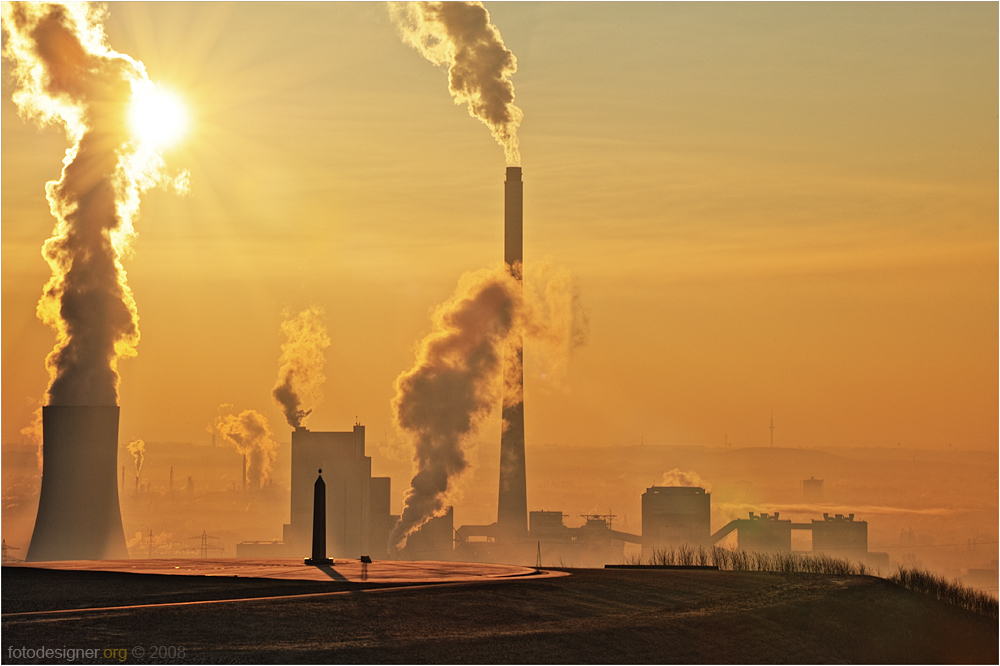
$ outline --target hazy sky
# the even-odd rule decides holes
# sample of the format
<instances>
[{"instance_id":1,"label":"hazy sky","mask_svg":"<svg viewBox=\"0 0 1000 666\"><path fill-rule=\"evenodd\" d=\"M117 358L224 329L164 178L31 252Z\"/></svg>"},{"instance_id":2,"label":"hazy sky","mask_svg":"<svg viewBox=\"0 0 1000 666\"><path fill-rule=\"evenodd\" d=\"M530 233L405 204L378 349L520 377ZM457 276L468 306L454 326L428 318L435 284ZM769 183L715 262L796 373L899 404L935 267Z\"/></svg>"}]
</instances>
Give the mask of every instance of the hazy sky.
<instances>
[{"instance_id":1,"label":"hazy sky","mask_svg":"<svg viewBox=\"0 0 1000 666\"><path fill-rule=\"evenodd\" d=\"M486 6L519 64L513 79L522 123L526 263L546 259L573 272L590 315L590 337L561 376L551 377L526 348L526 434L529 445L710 444L767 445L773 410L776 446L903 446L995 450L998 444L998 6L994 3L625 4L503 3ZM325 398L307 423L312 430L346 430L358 419L369 427L370 443L384 439L396 375L413 366L415 346L430 329L429 312L452 293L461 274L501 261L504 156L487 129L448 96L446 74L404 44L382 3L113 3L106 29L112 48L144 62L150 77L184 96L192 115L191 132L166 159L191 173L190 195L153 191L143 199L134 256L124 264L138 305L142 338L136 358L120 362L121 439L203 441L221 403L266 414L280 440L289 438L280 412L270 399L280 356L282 311L321 305L329 316ZM53 334L34 315L48 271L39 249L53 228L43 184L58 177L67 140L56 128L40 130L16 115L5 77L2 104L2 441L17 441L44 393ZM496 418L481 438L500 439Z\"/></svg>"}]
</instances>

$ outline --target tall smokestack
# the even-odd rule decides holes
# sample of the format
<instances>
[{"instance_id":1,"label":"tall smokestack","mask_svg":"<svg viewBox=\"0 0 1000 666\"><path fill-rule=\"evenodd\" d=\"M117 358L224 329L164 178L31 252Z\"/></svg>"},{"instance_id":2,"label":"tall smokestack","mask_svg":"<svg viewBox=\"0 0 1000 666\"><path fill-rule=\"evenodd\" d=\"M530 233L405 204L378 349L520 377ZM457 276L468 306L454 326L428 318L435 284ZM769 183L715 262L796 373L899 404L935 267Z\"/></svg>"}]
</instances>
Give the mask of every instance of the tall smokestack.
<instances>
[{"instance_id":1,"label":"tall smokestack","mask_svg":"<svg viewBox=\"0 0 1000 666\"><path fill-rule=\"evenodd\" d=\"M117 462L119 406L43 406L43 470L38 512L27 556L28 561L115 559L128 559L115 480Z\"/></svg>"},{"instance_id":2,"label":"tall smokestack","mask_svg":"<svg viewBox=\"0 0 1000 666\"><path fill-rule=\"evenodd\" d=\"M503 369L505 381L503 402L498 507L498 525L499 537L505 541L516 541L527 536L526 475L523 400L523 342L519 334L513 348L505 350ZM520 166L508 166L506 170L505 199L504 261L513 276L519 281L523 278L523 189Z\"/></svg>"}]
</instances>

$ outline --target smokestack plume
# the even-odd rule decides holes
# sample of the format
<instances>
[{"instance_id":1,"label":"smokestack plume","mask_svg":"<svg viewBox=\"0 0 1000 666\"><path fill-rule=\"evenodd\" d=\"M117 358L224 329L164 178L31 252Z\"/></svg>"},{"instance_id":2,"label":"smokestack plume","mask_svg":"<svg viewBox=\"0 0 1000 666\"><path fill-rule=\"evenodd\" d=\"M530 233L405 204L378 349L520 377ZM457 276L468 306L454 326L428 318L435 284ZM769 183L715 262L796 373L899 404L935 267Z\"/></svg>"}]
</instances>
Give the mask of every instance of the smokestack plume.
<instances>
[{"instance_id":1,"label":"smokestack plume","mask_svg":"<svg viewBox=\"0 0 1000 666\"><path fill-rule=\"evenodd\" d=\"M119 407L115 406L45 406L43 410L43 453L45 462L37 516L27 556L27 561L44 561L86 559L128 559L120 512L116 478Z\"/></svg>"},{"instance_id":2,"label":"smokestack plume","mask_svg":"<svg viewBox=\"0 0 1000 666\"><path fill-rule=\"evenodd\" d=\"M215 422L215 427L225 440L233 446L238 453L244 456L246 461L244 465L246 484L251 491L262 488L267 481L277 453L277 445L273 440L266 417L253 410L245 410L238 415L223 415Z\"/></svg>"},{"instance_id":3,"label":"smokestack plume","mask_svg":"<svg viewBox=\"0 0 1000 666\"><path fill-rule=\"evenodd\" d=\"M481 2L391 2L390 12L402 31L404 41L419 51L426 59L435 64L448 67L449 89L457 104L467 104L470 115L478 119L488 126L497 142L503 147L508 165L520 164L517 131L524 114L514 103L514 88L510 78L517 70L516 57L505 46L498 29L490 23L489 14Z\"/></svg>"},{"instance_id":4,"label":"smokestack plume","mask_svg":"<svg viewBox=\"0 0 1000 666\"><path fill-rule=\"evenodd\" d=\"M127 446L128 451L133 457L135 465L135 474L137 480L144 462L145 445L143 440L139 439L129 443Z\"/></svg>"},{"instance_id":5,"label":"smokestack plume","mask_svg":"<svg viewBox=\"0 0 1000 666\"><path fill-rule=\"evenodd\" d=\"M434 312L431 333L421 342L414 367L398 376L392 408L397 426L411 435L414 447L414 476L407 491L401 516L391 532L389 550L402 548L407 537L433 517L444 512L451 481L469 466L464 452L477 428L501 398L501 387L511 383L502 373L502 357L524 336L541 341L542 350L564 350L573 325L559 320L560 315L572 319L573 313L562 305L575 302L562 293L570 283L564 270L544 275L553 279L538 290L521 288L521 283L502 267L463 274L454 295ZM519 396L504 388L503 392L519 400Z\"/></svg>"},{"instance_id":6,"label":"smokestack plume","mask_svg":"<svg viewBox=\"0 0 1000 666\"><path fill-rule=\"evenodd\" d=\"M152 88L142 63L108 48L102 25L103 10L85 3L2 3L2 21L5 37L3 56L11 60L14 83L13 100L22 115L43 124L61 123L73 145L67 151L61 178L46 185L50 209L57 220L56 229L41 250L53 273L37 306L38 317L56 331L57 343L46 359L50 380L47 392L48 405L117 405L117 359L135 356L139 335L136 306L121 261L128 254L141 194L154 185L170 183L157 147L131 137L127 120L134 93ZM183 189L187 174L182 174L172 183Z\"/></svg>"},{"instance_id":7,"label":"smokestack plume","mask_svg":"<svg viewBox=\"0 0 1000 666\"><path fill-rule=\"evenodd\" d=\"M444 511L444 501L451 479L467 468L464 445L499 398L501 348L515 327L519 302L517 284L504 272L484 270L463 276L453 297L438 308L433 315L433 330L421 343L416 365L398 377L392 406L397 425L412 434L415 448L415 474L405 498L400 520L390 533L389 548L401 548L407 537L435 515Z\"/></svg>"},{"instance_id":8,"label":"smokestack plume","mask_svg":"<svg viewBox=\"0 0 1000 666\"><path fill-rule=\"evenodd\" d=\"M303 402L315 404L321 400L321 387L325 379L323 371L324 361L324 351L331 343L322 321L323 309L314 307L303 311L294 317L288 317L281 323L281 329L287 340L281 346L280 365L277 382L272 393L273 398L282 410L289 425L294 429L304 426L304 421L313 409L302 409Z\"/></svg>"},{"instance_id":9,"label":"smokestack plume","mask_svg":"<svg viewBox=\"0 0 1000 666\"><path fill-rule=\"evenodd\" d=\"M709 492L712 490L711 485L706 482L695 472L685 472L677 468L668 472L664 472L661 485L668 487L700 487Z\"/></svg>"}]
</instances>

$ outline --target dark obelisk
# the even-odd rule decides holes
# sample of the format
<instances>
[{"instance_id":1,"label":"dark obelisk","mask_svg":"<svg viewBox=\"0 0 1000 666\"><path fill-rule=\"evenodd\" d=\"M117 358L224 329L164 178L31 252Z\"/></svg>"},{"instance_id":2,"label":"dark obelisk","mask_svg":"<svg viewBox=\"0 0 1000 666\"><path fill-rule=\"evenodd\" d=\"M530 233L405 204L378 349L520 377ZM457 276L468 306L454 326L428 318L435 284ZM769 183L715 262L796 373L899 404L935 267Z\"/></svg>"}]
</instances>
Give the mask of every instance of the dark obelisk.
<instances>
[{"instance_id":1,"label":"dark obelisk","mask_svg":"<svg viewBox=\"0 0 1000 666\"><path fill-rule=\"evenodd\" d=\"M510 543L522 540L527 536L527 511L523 396L522 339L518 337L515 349L506 351L504 361L504 378L516 376L516 387L505 386L502 413L503 420L501 442L497 528L499 541ZM523 277L523 186L520 167L507 167L505 185L505 212L504 259L507 269L520 282ZM515 392L516 403L508 405L512 398L507 392Z\"/></svg>"},{"instance_id":2,"label":"dark obelisk","mask_svg":"<svg viewBox=\"0 0 1000 666\"><path fill-rule=\"evenodd\" d=\"M326 557L326 550L325 483L321 475L322 471L320 468L319 475L314 486L313 536L312 541L312 556L304 560L305 565L332 565L332 560Z\"/></svg>"}]
</instances>

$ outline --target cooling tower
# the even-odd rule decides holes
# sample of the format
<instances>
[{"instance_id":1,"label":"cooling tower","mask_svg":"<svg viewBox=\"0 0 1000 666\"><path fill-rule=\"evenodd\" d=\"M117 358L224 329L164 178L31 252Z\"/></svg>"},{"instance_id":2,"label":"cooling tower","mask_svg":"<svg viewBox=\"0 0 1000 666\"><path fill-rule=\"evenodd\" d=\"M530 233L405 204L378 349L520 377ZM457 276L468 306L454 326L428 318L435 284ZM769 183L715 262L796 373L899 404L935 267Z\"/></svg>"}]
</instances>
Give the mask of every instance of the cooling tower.
<instances>
[{"instance_id":1,"label":"cooling tower","mask_svg":"<svg viewBox=\"0 0 1000 666\"><path fill-rule=\"evenodd\" d=\"M119 406L44 406L43 411L43 468L39 505L33 533L26 559L30 561L44 561L86 559L128 559L120 511L116 476Z\"/></svg>"},{"instance_id":2,"label":"cooling tower","mask_svg":"<svg viewBox=\"0 0 1000 666\"><path fill-rule=\"evenodd\" d=\"M507 407L506 395L502 411L503 423L501 446L498 506L498 538L507 542L521 540L527 536L527 513L524 424L523 401ZM505 213L504 260L518 280L522 279L523 243L523 189L520 167L507 167L505 186ZM509 376L507 369L512 362L517 364L516 372L519 395L523 395L522 343L518 340L514 358L504 358L504 377Z\"/></svg>"}]
</instances>

